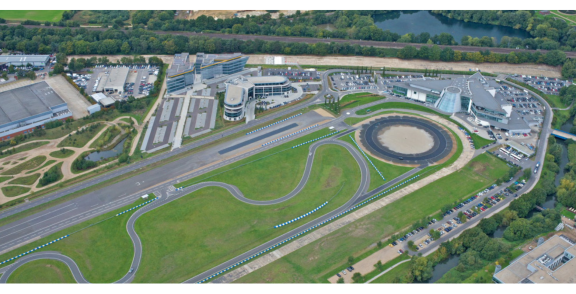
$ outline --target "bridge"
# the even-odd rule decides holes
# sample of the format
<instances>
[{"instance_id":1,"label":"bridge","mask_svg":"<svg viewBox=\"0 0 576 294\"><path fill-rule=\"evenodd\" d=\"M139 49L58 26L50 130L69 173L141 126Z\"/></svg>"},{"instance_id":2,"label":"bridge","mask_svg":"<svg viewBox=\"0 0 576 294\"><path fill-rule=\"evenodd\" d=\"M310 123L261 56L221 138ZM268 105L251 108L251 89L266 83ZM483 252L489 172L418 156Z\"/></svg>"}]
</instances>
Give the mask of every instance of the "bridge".
<instances>
[{"instance_id":1,"label":"bridge","mask_svg":"<svg viewBox=\"0 0 576 294\"><path fill-rule=\"evenodd\" d=\"M576 135L563 131L556 129L555 129L552 131L552 135L558 138L566 140L567 139L572 139L572 140L576 141Z\"/></svg>"}]
</instances>

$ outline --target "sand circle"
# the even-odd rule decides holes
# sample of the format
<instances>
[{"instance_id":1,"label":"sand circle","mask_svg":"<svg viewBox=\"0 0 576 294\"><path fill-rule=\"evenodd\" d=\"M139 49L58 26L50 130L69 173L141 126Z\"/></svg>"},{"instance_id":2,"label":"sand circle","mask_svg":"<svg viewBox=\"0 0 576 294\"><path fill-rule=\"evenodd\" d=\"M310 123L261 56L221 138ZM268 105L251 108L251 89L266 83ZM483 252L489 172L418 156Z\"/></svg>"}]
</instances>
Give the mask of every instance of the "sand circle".
<instances>
[{"instance_id":1,"label":"sand circle","mask_svg":"<svg viewBox=\"0 0 576 294\"><path fill-rule=\"evenodd\" d=\"M382 128L378 133L377 137L380 143L392 151L402 154L417 154L425 152L433 148L434 144L433 136L427 131L414 126L404 125L394 125L388 127Z\"/></svg>"}]
</instances>

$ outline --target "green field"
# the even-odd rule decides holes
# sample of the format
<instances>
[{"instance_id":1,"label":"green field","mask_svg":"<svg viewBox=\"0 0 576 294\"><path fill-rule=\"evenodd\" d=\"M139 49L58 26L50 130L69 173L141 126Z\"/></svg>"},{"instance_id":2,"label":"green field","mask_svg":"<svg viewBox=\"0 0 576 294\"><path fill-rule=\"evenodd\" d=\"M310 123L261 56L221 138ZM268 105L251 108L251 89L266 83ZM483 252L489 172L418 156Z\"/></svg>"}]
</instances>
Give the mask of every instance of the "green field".
<instances>
[{"instance_id":1,"label":"green field","mask_svg":"<svg viewBox=\"0 0 576 294\"><path fill-rule=\"evenodd\" d=\"M56 147L75 147L80 148L85 146L90 140L94 138L95 135L107 125L103 123L99 123L99 125L91 130L93 131L89 131L88 127L84 127L85 131L80 134L77 133L69 136L60 142Z\"/></svg>"},{"instance_id":2,"label":"green field","mask_svg":"<svg viewBox=\"0 0 576 294\"><path fill-rule=\"evenodd\" d=\"M15 197L21 195L30 191L30 188L18 186L6 186L1 188L3 193L6 197Z\"/></svg>"},{"instance_id":3,"label":"green field","mask_svg":"<svg viewBox=\"0 0 576 294\"><path fill-rule=\"evenodd\" d=\"M121 133L120 127L112 126L110 126L90 145L90 148L101 148L111 143L116 137L118 135Z\"/></svg>"},{"instance_id":4,"label":"green field","mask_svg":"<svg viewBox=\"0 0 576 294\"><path fill-rule=\"evenodd\" d=\"M350 108L359 106L376 101L383 99L386 97L370 93L364 92L362 93L358 93L345 95L342 99L341 97L340 104L342 109L346 108Z\"/></svg>"},{"instance_id":5,"label":"green field","mask_svg":"<svg viewBox=\"0 0 576 294\"><path fill-rule=\"evenodd\" d=\"M19 177L9 182L8 184L23 185L31 185L40 177L40 173L39 173L23 177Z\"/></svg>"},{"instance_id":6,"label":"green field","mask_svg":"<svg viewBox=\"0 0 576 294\"><path fill-rule=\"evenodd\" d=\"M182 198L164 205L162 209L152 211L142 216L136 223L136 229L141 238L143 246L142 268L137 272L135 282L181 282L261 244L265 241L289 231L304 223L329 212L345 203L358 189L360 178L360 170L357 163L349 152L344 147L327 145L319 147L315 157L310 177L314 181L308 181L303 190L296 196L279 204L262 206L243 203L232 197L226 190L216 187L203 188ZM321 205L326 201L330 201L324 208L305 220L275 230L273 226L302 215Z\"/></svg>"},{"instance_id":7,"label":"green field","mask_svg":"<svg viewBox=\"0 0 576 294\"><path fill-rule=\"evenodd\" d=\"M544 97L551 106L552 107L559 108L563 109L569 107L561 101L560 96L556 95L546 94L545 95Z\"/></svg>"},{"instance_id":8,"label":"green field","mask_svg":"<svg viewBox=\"0 0 576 294\"><path fill-rule=\"evenodd\" d=\"M411 170L412 167L399 166L387 163L366 154L378 169L383 175L386 181L382 179L371 164L367 161L370 171L370 182L369 191L370 191L403 174ZM354 146L356 146L350 137L347 135L339 139L346 142L347 142ZM355 133L351 133L350 135L354 139Z\"/></svg>"},{"instance_id":9,"label":"green field","mask_svg":"<svg viewBox=\"0 0 576 294\"><path fill-rule=\"evenodd\" d=\"M7 283L76 283L76 282L70 270L66 264L62 262L54 260L36 260L27 263L15 270L8 279Z\"/></svg>"},{"instance_id":10,"label":"green field","mask_svg":"<svg viewBox=\"0 0 576 294\"><path fill-rule=\"evenodd\" d=\"M56 160L49 160L47 161L41 166L35 169L27 171L25 174L30 174L35 172L56 162Z\"/></svg>"},{"instance_id":11,"label":"green field","mask_svg":"<svg viewBox=\"0 0 576 294\"><path fill-rule=\"evenodd\" d=\"M21 21L25 20L44 21L58 22L62 19L62 15L65 10L0 10L0 18L3 18L7 20L17 20Z\"/></svg>"},{"instance_id":12,"label":"green field","mask_svg":"<svg viewBox=\"0 0 576 294\"><path fill-rule=\"evenodd\" d=\"M69 149L63 149L64 151L63 153L62 150L55 151L50 153L50 157L51 156L55 158L65 158L69 157L75 153L75 152Z\"/></svg>"},{"instance_id":13,"label":"green field","mask_svg":"<svg viewBox=\"0 0 576 294\"><path fill-rule=\"evenodd\" d=\"M0 183L4 182L5 181L14 178L11 176L0 176Z\"/></svg>"},{"instance_id":14,"label":"green field","mask_svg":"<svg viewBox=\"0 0 576 294\"><path fill-rule=\"evenodd\" d=\"M7 175L13 175L18 174L25 170L29 170L38 167L46 160L46 156L38 156L11 168L10 169L3 172L0 174Z\"/></svg>"},{"instance_id":15,"label":"green field","mask_svg":"<svg viewBox=\"0 0 576 294\"><path fill-rule=\"evenodd\" d=\"M494 140L486 139L475 133L472 133L471 136L473 142L475 147L475 149L481 149L482 147L492 143L495 142Z\"/></svg>"},{"instance_id":16,"label":"green field","mask_svg":"<svg viewBox=\"0 0 576 294\"><path fill-rule=\"evenodd\" d=\"M402 229L427 216L438 212L443 206L468 197L492 184L507 172L508 168L505 163L491 155L481 154L468 163L464 168L440 179L352 223L325 236L238 280L238 282L250 282L254 283L271 282L285 283L300 282L326 282L327 275L335 274L341 264L345 264L348 256L359 256L377 241L390 236Z\"/></svg>"},{"instance_id":17,"label":"green field","mask_svg":"<svg viewBox=\"0 0 576 294\"><path fill-rule=\"evenodd\" d=\"M396 279L401 277L405 275L410 265L410 261L405 263L401 264L396 267L373 281L370 283L393 283Z\"/></svg>"},{"instance_id":18,"label":"green field","mask_svg":"<svg viewBox=\"0 0 576 294\"><path fill-rule=\"evenodd\" d=\"M92 283L110 283L119 279L128 272L134 254L132 242L126 231L126 224L128 219L136 210L124 214L116 217L117 213L133 207L145 201L140 199L135 202L117 210L113 211L76 225L4 254L0 255L0 260L3 261L60 237L78 231L67 238L57 242L38 251L57 251L70 257L76 262L85 278ZM48 260L42 260L45 264ZM155 197L152 193L151 197Z\"/></svg>"},{"instance_id":19,"label":"green field","mask_svg":"<svg viewBox=\"0 0 576 294\"><path fill-rule=\"evenodd\" d=\"M213 171L201 176L179 183L178 187L184 186L199 182L208 181L218 181L223 182L237 186L246 198L257 200L265 200L276 199L289 193L297 186L303 175L307 157L309 152L309 145L291 149L291 147L297 144L320 137L329 133L329 129L323 129L312 133L292 141L270 149Z\"/></svg>"},{"instance_id":20,"label":"green field","mask_svg":"<svg viewBox=\"0 0 576 294\"><path fill-rule=\"evenodd\" d=\"M14 147L14 153L9 154L7 153L0 155L0 159L11 155L17 153L31 150L47 144L50 142L48 141L36 141L30 143L18 145L19 146ZM6 147L0 148L0 150L5 150L13 148L8 146Z\"/></svg>"}]
</instances>

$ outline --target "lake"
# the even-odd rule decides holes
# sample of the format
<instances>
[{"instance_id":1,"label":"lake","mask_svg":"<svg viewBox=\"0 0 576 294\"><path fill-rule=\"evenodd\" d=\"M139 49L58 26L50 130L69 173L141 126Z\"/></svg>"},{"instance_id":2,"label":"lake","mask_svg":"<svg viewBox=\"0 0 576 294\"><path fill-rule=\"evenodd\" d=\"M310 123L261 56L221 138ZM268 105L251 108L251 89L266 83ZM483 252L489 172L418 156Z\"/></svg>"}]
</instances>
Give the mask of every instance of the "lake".
<instances>
[{"instance_id":1,"label":"lake","mask_svg":"<svg viewBox=\"0 0 576 294\"><path fill-rule=\"evenodd\" d=\"M87 156L84 158L87 160L94 161L94 162L112 157L118 156L118 155L122 154L124 143L127 139L128 138L126 138L121 141L113 148L109 150L97 152L97 151L91 153Z\"/></svg>"},{"instance_id":2,"label":"lake","mask_svg":"<svg viewBox=\"0 0 576 294\"><path fill-rule=\"evenodd\" d=\"M429 11L396 11L390 13L375 15L373 16L376 26L384 30L388 30L398 34L403 35L411 32L417 35L424 32L429 32L430 36L439 35L444 32L452 35L456 42L460 43L463 36L470 36L480 38L484 36L495 37L499 43L503 36L524 38L532 38L528 32L509 27L460 21L443 16L430 13Z\"/></svg>"}]
</instances>

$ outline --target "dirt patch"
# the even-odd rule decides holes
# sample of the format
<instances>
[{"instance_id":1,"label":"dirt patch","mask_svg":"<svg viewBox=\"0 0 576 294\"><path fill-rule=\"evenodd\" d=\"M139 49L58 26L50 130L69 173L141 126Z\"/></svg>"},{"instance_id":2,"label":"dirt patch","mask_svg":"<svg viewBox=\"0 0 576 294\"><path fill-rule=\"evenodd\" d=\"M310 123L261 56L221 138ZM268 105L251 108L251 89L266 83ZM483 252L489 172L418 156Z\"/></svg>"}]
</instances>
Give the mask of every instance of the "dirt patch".
<instances>
[{"instance_id":1,"label":"dirt patch","mask_svg":"<svg viewBox=\"0 0 576 294\"><path fill-rule=\"evenodd\" d=\"M328 177L321 187L324 189L331 188L337 185L337 179L339 179L342 174L342 169L337 167L333 167L335 166L331 167Z\"/></svg>"},{"instance_id":2,"label":"dirt patch","mask_svg":"<svg viewBox=\"0 0 576 294\"><path fill-rule=\"evenodd\" d=\"M324 65L347 66L360 66L383 67L421 69L436 69L445 70L466 71L477 68L483 72L498 73L519 73L531 75L541 75L551 77L561 77L561 66L555 67L545 65L533 64L484 63L480 64L469 62L448 62L417 60L406 60L395 58L367 57L357 56L284 56L286 63L297 63L303 65ZM265 64L265 58L270 55L249 55L248 64Z\"/></svg>"},{"instance_id":3,"label":"dirt patch","mask_svg":"<svg viewBox=\"0 0 576 294\"><path fill-rule=\"evenodd\" d=\"M473 170L476 174L484 173L487 167L485 163L478 162L474 162L470 164Z\"/></svg>"},{"instance_id":4,"label":"dirt patch","mask_svg":"<svg viewBox=\"0 0 576 294\"><path fill-rule=\"evenodd\" d=\"M68 107L72 113L74 119L80 119L88 114L87 107L91 105L67 80L59 75L57 76L46 79L46 81L63 100L67 103Z\"/></svg>"},{"instance_id":5,"label":"dirt patch","mask_svg":"<svg viewBox=\"0 0 576 294\"><path fill-rule=\"evenodd\" d=\"M329 117L334 118L334 115L333 115L324 109L320 108L316 109L313 111L324 117Z\"/></svg>"}]
</instances>

